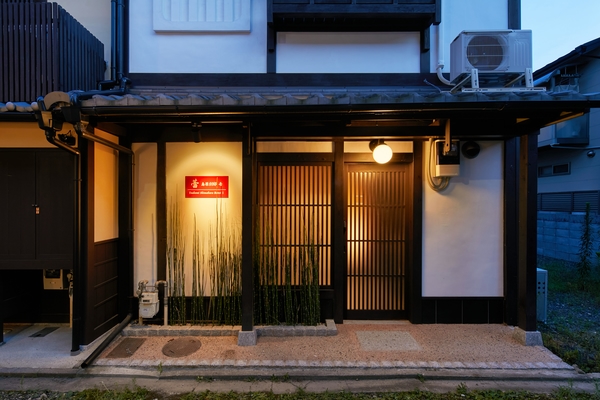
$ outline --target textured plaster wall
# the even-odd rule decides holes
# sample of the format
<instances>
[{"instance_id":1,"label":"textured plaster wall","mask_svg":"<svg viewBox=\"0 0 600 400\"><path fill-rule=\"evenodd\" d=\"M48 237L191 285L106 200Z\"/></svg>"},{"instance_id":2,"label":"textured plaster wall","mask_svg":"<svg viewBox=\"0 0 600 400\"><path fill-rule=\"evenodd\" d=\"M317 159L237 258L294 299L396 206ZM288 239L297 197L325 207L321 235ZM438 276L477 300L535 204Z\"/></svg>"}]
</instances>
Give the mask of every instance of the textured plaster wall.
<instances>
[{"instance_id":1,"label":"textured plaster wall","mask_svg":"<svg viewBox=\"0 0 600 400\"><path fill-rule=\"evenodd\" d=\"M0 148L55 148L55 146L51 145L45 138L44 132L39 127L37 123L21 122L5 122L0 125Z\"/></svg>"},{"instance_id":2,"label":"textured plaster wall","mask_svg":"<svg viewBox=\"0 0 600 400\"><path fill-rule=\"evenodd\" d=\"M424 297L478 297L503 296L503 142L480 142L481 153L474 159L469 160L461 156L460 176L452 177L448 188L441 192L435 192L424 181L423 238L423 277L422 288ZM423 158L428 158L428 145Z\"/></svg>"},{"instance_id":3,"label":"textured plaster wall","mask_svg":"<svg viewBox=\"0 0 600 400\"><path fill-rule=\"evenodd\" d=\"M442 1L442 21L439 26L431 26L431 72L435 72L439 60L444 61L444 72L450 72L450 45L462 30L503 30L508 28L508 0L487 0L483 2L480 0L456 0L448 1ZM527 29L527 27L522 27L522 29Z\"/></svg>"},{"instance_id":4,"label":"textured plaster wall","mask_svg":"<svg viewBox=\"0 0 600 400\"><path fill-rule=\"evenodd\" d=\"M136 291L138 282L145 279L154 284L157 275L156 252L156 209L157 145L153 143L133 143L132 148L135 154L134 179L133 195L134 201L134 283L132 294Z\"/></svg>"},{"instance_id":5,"label":"textured plaster wall","mask_svg":"<svg viewBox=\"0 0 600 400\"><path fill-rule=\"evenodd\" d=\"M118 238L118 152L107 146L98 143L94 143L95 152L94 177L94 198L95 206L94 239L96 242L115 238ZM98 136L118 144L118 139L114 136L98 130L94 132Z\"/></svg>"}]
</instances>

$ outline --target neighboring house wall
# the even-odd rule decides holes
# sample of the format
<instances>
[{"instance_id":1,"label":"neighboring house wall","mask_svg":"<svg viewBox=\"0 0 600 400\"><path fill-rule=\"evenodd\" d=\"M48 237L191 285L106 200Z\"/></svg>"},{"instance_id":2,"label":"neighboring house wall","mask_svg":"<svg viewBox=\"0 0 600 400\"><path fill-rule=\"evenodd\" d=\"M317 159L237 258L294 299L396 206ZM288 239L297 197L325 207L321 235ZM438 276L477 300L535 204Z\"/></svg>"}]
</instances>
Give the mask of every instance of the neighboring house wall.
<instances>
[{"instance_id":1,"label":"neighboring house wall","mask_svg":"<svg viewBox=\"0 0 600 400\"><path fill-rule=\"evenodd\" d=\"M556 143L554 126L547 127L541 130L538 140L539 151L538 166L542 168L547 166L568 165L571 173L566 174L542 177L538 177L538 193L543 195L549 193L569 193L590 192L600 192L600 109L592 109L588 116L582 118L589 118L589 145L570 148L552 148L552 144ZM593 230L596 235L596 243L595 248L600 249L598 241L598 215L599 207L598 194L590 194L582 198L572 214L569 212L548 210L545 202L538 213L538 254L555 258L572 261L578 261L579 241L582 233L581 222L587 196L592 198L592 216L595 225ZM600 91L600 61L589 57L586 65L577 68L580 76L577 87L565 85L555 90L578 90L582 93L596 93ZM592 158L587 153L591 151L595 153ZM597 51L596 56L600 55Z\"/></svg>"},{"instance_id":2,"label":"neighboring house wall","mask_svg":"<svg viewBox=\"0 0 600 400\"><path fill-rule=\"evenodd\" d=\"M104 44L104 58L107 64L105 78L108 80L111 66L111 0L51 0L61 6L96 37L99 40Z\"/></svg>"}]
</instances>

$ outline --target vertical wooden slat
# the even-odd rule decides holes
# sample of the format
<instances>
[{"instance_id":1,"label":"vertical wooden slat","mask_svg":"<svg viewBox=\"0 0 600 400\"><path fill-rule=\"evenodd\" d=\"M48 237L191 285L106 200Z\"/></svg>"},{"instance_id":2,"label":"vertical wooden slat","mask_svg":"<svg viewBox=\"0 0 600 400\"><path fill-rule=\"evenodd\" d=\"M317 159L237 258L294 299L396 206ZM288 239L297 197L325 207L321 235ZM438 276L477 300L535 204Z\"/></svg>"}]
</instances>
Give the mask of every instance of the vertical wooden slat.
<instances>
[{"instance_id":1,"label":"vertical wooden slat","mask_svg":"<svg viewBox=\"0 0 600 400\"><path fill-rule=\"evenodd\" d=\"M347 271L348 283L347 310L362 312L362 317L369 317L363 312L393 311L402 311L404 307L404 291L402 286L405 270L404 264L405 222L405 174L401 171L360 170L365 166L356 168L349 168L347 180L348 253L347 257L348 263Z\"/></svg>"},{"instance_id":2,"label":"vertical wooden slat","mask_svg":"<svg viewBox=\"0 0 600 400\"><path fill-rule=\"evenodd\" d=\"M321 285L331 285L330 257L331 251L330 234L326 231L331 225L327 219L331 216L331 196L321 193L331 191L331 180L326 180L326 176L331 174L331 166L295 165L281 165L277 166L259 165L258 191L261 214L272 216L261 220L260 228L262 232L261 258L263 258L271 245L274 257L278 261L280 269L276 272L279 285L284 283L284 272L283 268L286 264L288 253L295 264L299 261L300 253L306 245L314 245L319 251L318 259L319 265L319 281ZM273 232L272 244L264 235L269 230ZM293 278L293 284L300 284L299 270Z\"/></svg>"}]
</instances>

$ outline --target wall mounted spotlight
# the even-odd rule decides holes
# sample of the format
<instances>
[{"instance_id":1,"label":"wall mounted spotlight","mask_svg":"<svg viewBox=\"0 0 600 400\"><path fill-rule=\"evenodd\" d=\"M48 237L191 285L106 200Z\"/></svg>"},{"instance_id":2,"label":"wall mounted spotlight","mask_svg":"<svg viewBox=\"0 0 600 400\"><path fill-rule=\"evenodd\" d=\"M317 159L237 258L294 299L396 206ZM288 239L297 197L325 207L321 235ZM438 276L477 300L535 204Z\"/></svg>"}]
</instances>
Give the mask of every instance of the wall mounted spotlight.
<instances>
[{"instance_id":1,"label":"wall mounted spotlight","mask_svg":"<svg viewBox=\"0 0 600 400\"><path fill-rule=\"evenodd\" d=\"M480 148L479 144L473 141L468 141L463 144L461 149L462 151L463 156L468 159L473 159L478 156L480 152Z\"/></svg>"},{"instance_id":2,"label":"wall mounted spotlight","mask_svg":"<svg viewBox=\"0 0 600 400\"><path fill-rule=\"evenodd\" d=\"M596 153L595 152L594 150L589 150L587 153L587 157L592 158L594 157Z\"/></svg>"},{"instance_id":3,"label":"wall mounted spotlight","mask_svg":"<svg viewBox=\"0 0 600 400\"><path fill-rule=\"evenodd\" d=\"M369 142L369 147L373 153L373 157L376 162L380 164L384 164L391 160L393 153L392 149L386 144L383 139L376 139Z\"/></svg>"},{"instance_id":4,"label":"wall mounted spotlight","mask_svg":"<svg viewBox=\"0 0 600 400\"><path fill-rule=\"evenodd\" d=\"M62 142L70 146L74 146L76 143L76 139L72 134L70 129L67 133L68 134L58 134L58 139Z\"/></svg>"},{"instance_id":5,"label":"wall mounted spotlight","mask_svg":"<svg viewBox=\"0 0 600 400\"><path fill-rule=\"evenodd\" d=\"M202 138L201 137L200 129L202 128L202 124L198 122L192 122L191 128L192 132L193 140L195 143L200 143Z\"/></svg>"}]
</instances>

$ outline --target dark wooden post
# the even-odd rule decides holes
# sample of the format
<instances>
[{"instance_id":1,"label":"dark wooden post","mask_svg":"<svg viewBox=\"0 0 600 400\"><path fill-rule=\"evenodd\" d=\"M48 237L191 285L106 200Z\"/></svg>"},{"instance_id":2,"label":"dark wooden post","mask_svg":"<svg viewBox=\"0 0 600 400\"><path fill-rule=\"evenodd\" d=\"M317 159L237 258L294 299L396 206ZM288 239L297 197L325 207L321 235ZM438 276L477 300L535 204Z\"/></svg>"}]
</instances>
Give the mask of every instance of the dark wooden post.
<instances>
[{"instance_id":1,"label":"dark wooden post","mask_svg":"<svg viewBox=\"0 0 600 400\"><path fill-rule=\"evenodd\" d=\"M537 327L536 314L536 285L537 253L537 208L536 204L537 188L537 133L520 137L519 166L519 256L518 265L519 285L518 326L526 332L536 331Z\"/></svg>"},{"instance_id":2,"label":"dark wooden post","mask_svg":"<svg viewBox=\"0 0 600 400\"><path fill-rule=\"evenodd\" d=\"M411 234L412 242L412 247L407 264L409 266L408 275L408 315L412 323L422 323L422 256L423 218L422 219L423 208L423 142L415 141L413 153L414 157L413 162L413 191L412 230Z\"/></svg>"},{"instance_id":3,"label":"dark wooden post","mask_svg":"<svg viewBox=\"0 0 600 400\"><path fill-rule=\"evenodd\" d=\"M133 294L134 267L133 262L133 193L133 155L119 152L118 199L118 220L119 242L118 250L119 254L119 278L118 283L119 287L118 291L119 295L119 319L122 320L127 314L133 310L134 301ZM121 136L120 145L130 148L130 141Z\"/></svg>"},{"instance_id":4,"label":"dark wooden post","mask_svg":"<svg viewBox=\"0 0 600 400\"><path fill-rule=\"evenodd\" d=\"M167 280L166 254L167 248L167 210L166 177L166 144L163 140L157 141L157 163L156 180L157 184L156 193L156 215L157 237L157 247L156 251L157 269L157 280Z\"/></svg>"},{"instance_id":5,"label":"dark wooden post","mask_svg":"<svg viewBox=\"0 0 600 400\"><path fill-rule=\"evenodd\" d=\"M333 191L333 209L332 218L333 251L332 253L334 300L334 319L335 323L343 323L346 297L345 293L346 267L346 253L345 249L346 233L345 225L346 223L344 193L344 145L343 138L334 138Z\"/></svg>"},{"instance_id":6,"label":"dark wooden post","mask_svg":"<svg viewBox=\"0 0 600 400\"><path fill-rule=\"evenodd\" d=\"M504 266L504 293L505 299L504 322L515 327L518 323L518 312L519 252L518 226L519 216L519 185L519 138L512 138L505 141L504 152Z\"/></svg>"},{"instance_id":7,"label":"dark wooden post","mask_svg":"<svg viewBox=\"0 0 600 400\"><path fill-rule=\"evenodd\" d=\"M254 298L253 285L253 244L255 231L253 214L254 210L254 189L255 185L254 166L254 147L249 127L247 131L244 135L242 147L243 154L242 157L242 331L253 331L253 302Z\"/></svg>"},{"instance_id":8,"label":"dark wooden post","mask_svg":"<svg viewBox=\"0 0 600 400\"><path fill-rule=\"evenodd\" d=\"M91 316L94 310L90 298L94 291L94 287L90 283L89 274L94 262L94 220L95 216L94 209L94 165L95 161L94 142L80 139L81 165L81 191L80 226L81 244L79 272L74 271L73 294L73 343L72 352L77 353L81 344L90 343L94 338L94 326L90 326Z\"/></svg>"}]
</instances>

